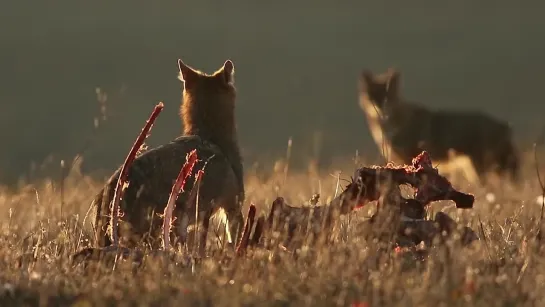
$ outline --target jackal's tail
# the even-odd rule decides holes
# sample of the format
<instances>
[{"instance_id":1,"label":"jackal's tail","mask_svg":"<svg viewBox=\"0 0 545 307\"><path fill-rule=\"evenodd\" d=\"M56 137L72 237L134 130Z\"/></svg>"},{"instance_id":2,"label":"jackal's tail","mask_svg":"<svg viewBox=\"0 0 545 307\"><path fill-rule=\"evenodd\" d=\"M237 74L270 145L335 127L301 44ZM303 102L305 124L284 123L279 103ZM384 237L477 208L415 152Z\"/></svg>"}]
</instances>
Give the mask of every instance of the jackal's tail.
<instances>
[{"instance_id":1,"label":"jackal's tail","mask_svg":"<svg viewBox=\"0 0 545 307\"><path fill-rule=\"evenodd\" d=\"M107 202L108 198L109 190L108 185L98 192L92 202L91 207L93 208L94 216L93 226L94 240L95 246L102 247L111 245L110 239L107 235L106 227L108 223L107 213L105 214L109 207Z\"/></svg>"}]
</instances>

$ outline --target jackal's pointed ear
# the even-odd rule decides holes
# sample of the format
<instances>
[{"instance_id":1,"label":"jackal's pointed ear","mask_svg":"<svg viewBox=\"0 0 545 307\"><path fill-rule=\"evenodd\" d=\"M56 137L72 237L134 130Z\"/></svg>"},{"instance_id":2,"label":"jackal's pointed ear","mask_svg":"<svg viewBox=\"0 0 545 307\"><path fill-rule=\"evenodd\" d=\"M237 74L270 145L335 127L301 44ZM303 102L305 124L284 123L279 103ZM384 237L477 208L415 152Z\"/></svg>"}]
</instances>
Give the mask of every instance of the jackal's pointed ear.
<instances>
[{"instance_id":1,"label":"jackal's pointed ear","mask_svg":"<svg viewBox=\"0 0 545 307\"><path fill-rule=\"evenodd\" d=\"M363 70L360 75L359 82L359 86L361 90L365 91L369 89L370 87L374 82L373 74L368 70Z\"/></svg>"},{"instance_id":2,"label":"jackal's pointed ear","mask_svg":"<svg viewBox=\"0 0 545 307\"><path fill-rule=\"evenodd\" d=\"M221 76L222 76L227 84L234 84L234 73L235 71L233 62L230 60L226 60L222 68L220 71Z\"/></svg>"},{"instance_id":3,"label":"jackal's pointed ear","mask_svg":"<svg viewBox=\"0 0 545 307\"><path fill-rule=\"evenodd\" d=\"M193 82L196 78L198 74L192 68L187 65L180 59L178 59L179 74L178 79L185 83L186 84Z\"/></svg>"},{"instance_id":4,"label":"jackal's pointed ear","mask_svg":"<svg viewBox=\"0 0 545 307\"><path fill-rule=\"evenodd\" d=\"M373 83L374 79L374 76L372 72L368 70L363 70L361 74L361 80L365 81L367 83Z\"/></svg>"},{"instance_id":5,"label":"jackal's pointed ear","mask_svg":"<svg viewBox=\"0 0 545 307\"><path fill-rule=\"evenodd\" d=\"M389 96L397 96L399 92L400 83L401 79L400 73L397 69L393 68L389 68L387 72L388 76L389 75L387 84Z\"/></svg>"}]
</instances>

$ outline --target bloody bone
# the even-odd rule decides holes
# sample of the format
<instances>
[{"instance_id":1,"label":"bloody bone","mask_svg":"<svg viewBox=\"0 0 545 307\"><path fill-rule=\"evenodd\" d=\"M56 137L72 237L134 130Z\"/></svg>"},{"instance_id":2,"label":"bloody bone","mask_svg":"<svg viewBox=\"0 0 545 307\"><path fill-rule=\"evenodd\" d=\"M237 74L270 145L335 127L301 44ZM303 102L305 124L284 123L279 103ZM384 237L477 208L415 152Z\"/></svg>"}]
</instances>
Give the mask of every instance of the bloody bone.
<instances>
[{"instance_id":1,"label":"bloody bone","mask_svg":"<svg viewBox=\"0 0 545 307\"><path fill-rule=\"evenodd\" d=\"M138 136L125 160L121 169L121 173L117 181L113 198L111 204L111 213L110 234L114 246L118 246L119 241L117 232L119 217L123 215L120 211L119 203L123 197L126 185L128 182L127 178L129 169L137 154L148 135L156 119L165 106L160 101L155 107L145 125Z\"/></svg>"},{"instance_id":2,"label":"bloody bone","mask_svg":"<svg viewBox=\"0 0 545 307\"><path fill-rule=\"evenodd\" d=\"M256 208L255 205L251 204L249 208L242 235L242 236L237 247L236 251L238 255L242 255L249 244L250 240L250 234L252 226L253 226L256 212Z\"/></svg>"},{"instance_id":3,"label":"bloody bone","mask_svg":"<svg viewBox=\"0 0 545 307\"><path fill-rule=\"evenodd\" d=\"M186 155L186 162L182 167L173 186L166 206L164 211L163 218L163 226L162 230L163 234L163 249L168 250L170 247L170 237L172 226L173 220L174 222L173 214L176 204L176 200L181 192L184 192L184 188L186 181L191 174L194 167L196 163L198 158L196 149L195 149Z\"/></svg>"},{"instance_id":4,"label":"bloody bone","mask_svg":"<svg viewBox=\"0 0 545 307\"><path fill-rule=\"evenodd\" d=\"M425 215L425 207L432 202L442 200L451 200L455 202L457 208L473 208L474 196L455 190L447 179L439 174L437 169L433 167L428 153L424 151L414 158L411 165L396 166L390 163L385 166L378 166L364 167L356 170L354 177L341 194L331 201L330 205L307 207L295 207L288 205L282 197L278 197L273 203L267 219L263 217L258 220L250 246L258 243L260 237L267 231L280 229L283 222L288 221L287 227L288 231L288 243L293 238L296 227L310 225L310 230L316 233L330 227L339 215L347 214L373 201L384 200L381 205L398 206L401 215L414 219L423 219ZM402 198L399 186L403 184L411 185L415 190L414 199ZM278 225L273 225L274 221L278 221Z\"/></svg>"},{"instance_id":5,"label":"bloody bone","mask_svg":"<svg viewBox=\"0 0 545 307\"><path fill-rule=\"evenodd\" d=\"M384 188L397 187L403 184L410 184L415 190L414 199L423 206L425 206L432 202L442 200L450 200L455 202L457 208L469 209L473 207L474 197L473 195L460 192L453 188L450 182L444 177L440 175L437 169L433 167L428 153L424 151L414 158L411 165L396 166L389 162L386 166L378 166L364 167L356 170L354 178L339 197L348 197L349 204L345 204L345 210L351 211L360 207L371 201L379 200Z\"/></svg>"}]
</instances>

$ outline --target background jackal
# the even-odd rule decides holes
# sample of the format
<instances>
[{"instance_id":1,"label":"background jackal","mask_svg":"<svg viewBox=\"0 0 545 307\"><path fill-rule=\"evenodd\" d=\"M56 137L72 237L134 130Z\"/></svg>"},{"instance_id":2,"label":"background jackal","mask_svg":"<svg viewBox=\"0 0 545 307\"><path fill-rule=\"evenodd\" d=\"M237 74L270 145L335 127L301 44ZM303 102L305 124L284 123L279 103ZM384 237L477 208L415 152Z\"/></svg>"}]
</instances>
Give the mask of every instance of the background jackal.
<instances>
[{"instance_id":1,"label":"background jackal","mask_svg":"<svg viewBox=\"0 0 545 307\"><path fill-rule=\"evenodd\" d=\"M400 94L400 73L396 70L391 68L381 74L374 74L366 70L361 73L359 84L360 105L366 114L369 126L374 140L382 154L388 159L401 163L410 163L411 158L423 150L428 151L435 161L439 162L439 170L442 166L447 166L454 157L466 157L470 166L465 167L474 169L475 176L479 176L482 181L484 173L493 172L500 175L509 175L511 179L516 180L519 172L519 156L512 140L512 130L508 124L478 111L453 111L431 110L425 107L403 99ZM471 182L471 170L465 170ZM441 170L446 172L448 167Z\"/></svg>"}]
</instances>

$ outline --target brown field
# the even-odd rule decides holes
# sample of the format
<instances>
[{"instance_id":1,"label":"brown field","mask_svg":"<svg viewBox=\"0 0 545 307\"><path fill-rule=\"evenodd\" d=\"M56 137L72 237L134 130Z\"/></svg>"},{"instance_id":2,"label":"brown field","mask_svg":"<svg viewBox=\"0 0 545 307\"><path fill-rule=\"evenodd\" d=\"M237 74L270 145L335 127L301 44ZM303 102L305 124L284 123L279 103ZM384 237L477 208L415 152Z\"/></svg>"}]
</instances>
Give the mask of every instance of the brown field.
<instances>
[{"instance_id":1,"label":"brown field","mask_svg":"<svg viewBox=\"0 0 545 307\"><path fill-rule=\"evenodd\" d=\"M77 162L64 180L63 199L61 203L60 181L52 178L37 185L26 185L15 191L5 189L0 193L1 230L2 246L0 250L0 300L3 304L35 306L99 306L103 305L138 306L428 306L451 306L464 304L486 306L529 306L545 300L543 281L545 270L542 257L529 243L524 246L523 241L533 242L535 221L541 211L535 200L540 193L532 160L529 156L526 160L524 172L526 180L522 190L513 191L503 185L486 187L468 187L461 182L453 182L458 189L476 194L475 210L457 211L448 204L436 203L429 209L436 212L443 209L462 223L476 230L481 240L465 250L450 246L448 254L445 247L434 250L426 264L419 264L413 260L392 254L384 254L379 266L372 265L371 260L378 256L358 235L358 224L371 214L365 207L354 214L350 225L344 228L340 240L328 248L299 250L297 259L278 250L270 252L256 250L233 262L225 262L214 243L208 245L213 255L192 267L150 258L137 270L129 261L120 261L115 268L108 264L86 267L71 264L70 255L89 244L90 229L88 220L82 225L92 197L102 183L81 174ZM328 174L288 173L286 182L282 172L271 172L266 181L250 171L247 175L247 206L251 202L257 205L258 213L267 210L276 195L282 195L293 203L302 203L316 192L320 192L324 200L334 194L337 178ZM346 163L340 178L348 178L354 168L354 164ZM37 260L24 259L18 268L18 256L32 252Z\"/></svg>"}]
</instances>

